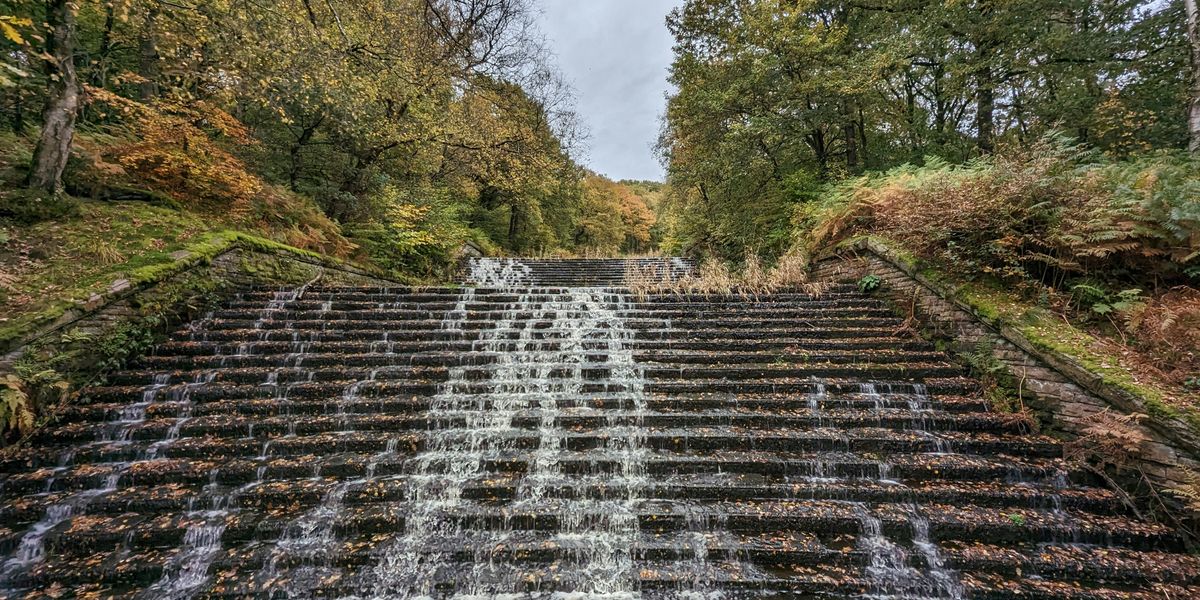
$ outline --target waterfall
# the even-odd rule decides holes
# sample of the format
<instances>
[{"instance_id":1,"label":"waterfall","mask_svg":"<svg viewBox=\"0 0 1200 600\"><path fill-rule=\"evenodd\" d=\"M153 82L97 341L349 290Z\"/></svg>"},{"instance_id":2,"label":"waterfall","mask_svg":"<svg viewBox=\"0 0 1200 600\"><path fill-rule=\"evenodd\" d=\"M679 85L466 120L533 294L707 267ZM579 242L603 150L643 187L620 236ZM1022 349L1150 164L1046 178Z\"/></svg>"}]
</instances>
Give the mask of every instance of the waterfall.
<instances>
[{"instance_id":1,"label":"waterfall","mask_svg":"<svg viewBox=\"0 0 1200 600\"><path fill-rule=\"evenodd\" d=\"M518 443L525 431L513 425L517 415L532 415L536 420L536 444L525 455L529 468L519 483L509 512L553 511L559 522L549 541L570 559L556 575L558 587L593 597L635 593L637 577L632 556L639 537L638 509L646 479L641 417L646 408L644 378L632 355L633 332L623 322L627 297L595 289L555 290L523 289L490 329L480 331L472 352L493 358L495 362L450 368L448 378L432 402L430 417L433 422L463 424L429 431L422 453L412 459L408 477L410 502L404 532L385 546L360 586L373 598L394 598L434 595L440 573L453 562L454 547L472 547L476 565L455 587L469 597L516 593L521 585L520 568L502 559L511 541L508 527L473 530L463 527L462 518L472 510L473 501L463 497L464 489L485 475L484 464L491 459L522 453ZM605 388L621 396L624 410L610 417L601 453L619 466L614 476L565 474L559 466L568 433L559 420L580 400L590 371L607 372ZM471 263L473 280L503 289L514 288L526 279L529 270L518 262L480 259ZM477 291L468 287L442 324L445 330L459 332ZM603 483L619 489L619 494L592 497L587 488ZM603 364L591 364L598 355Z\"/></svg>"},{"instance_id":2,"label":"waterfall","mask_svg":"<svg viewBox=\"0 0 1200 600\"><path fill-rule=\"evenodd\" d=\"M1071 594L1193 597L1200 559L1173 551L1184 542L1171 528L1129 518L1115 494L1075 483L1054 438L1021 432L1007 416L990 413L976 384L927 342L891 336L900 319L850 284L817 298L783 290L751 301L736 295L649 292L635 302L617 288L634 266L666 265L666 259L610 260L556 259L479 259L463 267L478 279L464 287L329 287L309 292L248 290L82 395L27 445L6 449L0 482L8 541L0 563L0 598L26 598L56 590L146 600L221 598L384 600L715 600L854 595L872 600L954 600L975 597Z\"/></svg>"},{"instance_id":3,"label":"waterfall","mask_svg":"<svg viewBox=\"0 0 1200 600\"><path fill-rule=\"evenodd\" d=\"M308 598L325 578L335 573L334 560L339 540L335 528L345 509L344 499L348 493L362 488L374 481L376 468L380 462L395 457L398 439L394 437L388 440L384 450L372 456L365 468L365 476L335 483L323 496L319 504L288 523L259 574L259 580L274 581L281 572L281 565L287 561L299 560L302 565L293 569L283 592L287 598ZM379 372L395 365L389 364L383 367L369 370L367 378L347 385L336 402L335 415L340 418L340 431L345 434L351 430L347 408L359 400L363 385L374 382ZM381 341L372 341L369 346L374 353L377 344L390 345L389 337L391 332L384 330ZM320 462L315 462L313 478L319 478ZM289 424L288 436L295 436L293 419ZM331 302L325 302L320 310L324 313L330 310ZM263 457L265 461L270 442L264 444ZM261 466L257 478L261 481L263 474ZM393 352L387 351L384 355L393 356ZM309 371L309 380L314 372Z\"/></svg>"},{"instance_id":4,"label":"waterfall","mask_svg":"<svg viewBox=\"0 0 1200 600\"><path fill-rule=\"evenodd\" d=\"M473 258L468 261L468 276L473 285L484 288L495 288L508 289L528 285L532 276L532 271L526 264L514 259Z\"/></svg>"},{"instance_id":5,"label":"waterfall","mask_svg":"<svg viewBox=\"0 0 1200 600\"><path fill-rule=\"evenodd\" d=\"M191 505L186 516L197 520L185 532L180 553L165 567L159 580L147 588L142 595L147 600L187 600L193 597L209 579L208 569L220 553L227 519L234 511L233 504L238 494L260 482L264 471L260 468L257 480L239 488L222 493L217 480L218 470L214 469L210 474L210 481L204 492L210 496L211 509L197 512ZM180 428L191 418L191 390L212 382L216 372L204 372L191 384L185 387L180 416L170 429L166 439L152 446L148 452L152 458L158 455L163 445L168 445L178 438ZM255 323L253 329L262 330L280 312L286 311L288 304L300 298L314 280L294 290L275 292ZM277 383L278 369L269 373L264 384L279 387ZM269 448L265 443L263 449L264 459ZM239 355L243 347L239 345Z\"/></svg>"},{"instance_id":6,"label":"waterfall","mask_svg":"<svg viewBox=\"0 0 1200 600\"><path fill-rule=\"evenodd\" d=\"M928 520L916 505L904 505L904 514L912 533L912 548L924 559L924 569L917 569L912 564L909 551L886 537L880 520L865 503L852 503L860 524L859 549L868 555L868 564L864 573L872 588L871 597L923 600L933 599L950 600L961 600L965 593L956 573L947 567L939 549L930 537ZM926 414L931 411L930 402L925 386L915 383L911 393L904 394L904 401L909 411L914 430L941 439L927 429ZM890 402L883 394L895 395L895 389L890 385L881 393L877 383L861 383L859 389L880 413ZM891 465L880 460L878 476L880 482L896 485L904 485L890 479Z\"/></svg>"}]
</instances>

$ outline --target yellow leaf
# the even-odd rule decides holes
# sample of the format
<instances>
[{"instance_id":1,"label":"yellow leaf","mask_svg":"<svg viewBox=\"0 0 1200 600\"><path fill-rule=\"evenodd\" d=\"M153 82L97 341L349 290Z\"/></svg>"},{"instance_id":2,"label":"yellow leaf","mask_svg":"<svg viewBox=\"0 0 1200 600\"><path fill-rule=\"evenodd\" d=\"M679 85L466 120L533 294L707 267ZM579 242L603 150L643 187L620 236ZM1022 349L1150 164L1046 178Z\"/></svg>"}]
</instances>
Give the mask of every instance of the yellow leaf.
<instances>
[{"instance_id":1,"label":"yellow leaf","mask_svg":"<svg viewBox=\"0 0 1200 600\"><path fill-rule=\"evenodd\" d=\"M16 27L21 26L32 26L32 21L26 18L22 19L9 16L4 16L0 18L0 30L7 39L19 45L24 45L25 42Z\"/></svg>"}]
</instances>

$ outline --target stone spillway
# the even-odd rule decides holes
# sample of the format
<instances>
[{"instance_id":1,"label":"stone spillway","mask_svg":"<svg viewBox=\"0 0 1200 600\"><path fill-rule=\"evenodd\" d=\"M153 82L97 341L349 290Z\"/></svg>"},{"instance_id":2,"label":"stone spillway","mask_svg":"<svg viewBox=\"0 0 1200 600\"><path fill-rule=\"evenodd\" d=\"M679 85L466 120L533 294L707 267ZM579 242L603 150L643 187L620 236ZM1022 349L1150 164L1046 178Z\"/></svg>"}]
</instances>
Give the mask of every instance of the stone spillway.
<instances>
[{"instance_id":1,"label":"stone spillway","mask_svg":"<svg viewBox=\"0 0 1200 600\"><path fill-rule=\"evenodd\" d=\"M780 598L1200 598L1200 565L1175 531L1131 517L1116 496L1062 461L1059 441L1024 431L1020 421L990 412L976 381L929 343L895 336L901 322L880 302L843 285L816 296L790 291L748 298L664 293L637 298L618 286L617 273L648 270L612 261L523 261L479 259L464 270L465 287L248 289L70 406L27 446L6 452L0 462L0 598L504 598ZM687 271L691 263L663 260L658 267L672 276Z\"/></svg>"}]
</instances>

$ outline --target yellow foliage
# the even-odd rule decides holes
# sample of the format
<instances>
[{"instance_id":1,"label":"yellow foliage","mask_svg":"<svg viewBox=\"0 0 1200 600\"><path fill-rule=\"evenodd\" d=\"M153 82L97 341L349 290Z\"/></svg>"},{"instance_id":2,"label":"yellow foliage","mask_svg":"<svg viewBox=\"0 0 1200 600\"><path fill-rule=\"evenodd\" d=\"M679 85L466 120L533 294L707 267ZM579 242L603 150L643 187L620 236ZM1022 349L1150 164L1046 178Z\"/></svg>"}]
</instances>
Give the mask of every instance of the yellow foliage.
<instances>
[{"instance_id":1,"label":"yellow foliage","mask_svg":"<svg viewBox=\"0 0 1200 600\"><path fill-rule=\"evenodd\" d=\"M132 181L139 187L163 193L177 201L187 210L209 215L228 225L264 231L291 245L346 257L353 248L340 234L337 227L309 201L265 182L244 162L216 141L223 140L237 147L251 146L255 141L243 124L223 110L207 102L186 103L169 99L147 104L131 100L104 89L88 87L87 91L93 106L118 119L120 125L113 127L117 142L98 149L92 171L108 184Z\"/></svg>"},{"instance_id":2,"label":"yellow foliage","mask_svg":"<svg viewBox=\"0 0 1200 600\"><path fill-rule=\"evenodd\" d=\"M35 417L30 399L23 382L20 378L14 375L6 375L0 382L0 430L15 430L21 435L33 429Z\"/></svg>"},{"instance_id":3,"label":"yellow foliage","mask_svg":"<svg viewBox=\"0 0 1200 600\"><path fill-rule=\"evenodd\" d=\"M584 178L583 199L576 237L576 242L585 250L612 254L622 250L637 252L647 249L651 239L651 230L657 218L644 199L628 186L598 175L589 175Z\"/></svg>"}]
</instances>

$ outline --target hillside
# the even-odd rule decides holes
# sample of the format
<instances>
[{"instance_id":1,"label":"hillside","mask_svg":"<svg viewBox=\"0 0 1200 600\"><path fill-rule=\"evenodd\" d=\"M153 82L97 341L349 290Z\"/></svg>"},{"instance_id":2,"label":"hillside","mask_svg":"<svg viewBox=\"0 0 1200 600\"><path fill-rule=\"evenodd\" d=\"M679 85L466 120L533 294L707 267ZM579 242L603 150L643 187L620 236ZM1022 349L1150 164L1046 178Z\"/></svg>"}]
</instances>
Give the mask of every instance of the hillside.
<instances>
[{"instance_id":1,"label":"hillside","mask_svg":"<svg viewBox=\"0 0 1200 600\"><path fill-rule=\"evenodd\" d=\"M0 112L0 310L0 338L11 339L121 280L140 281L181 251L198 251L238 233L348 260L410 280L444 281L467 240L491 254L605 254L652 251L653 213L627 187L586 171L576 162L578 133L569 93L542 52L530 5L507 0L490 4L341 2L255 7L236 18L208 13L193 6L145 2L29 5L1 18L6 72Z\"/></svg>"},{"instance_id":2,"label":"hillside","mask_svg":"<svg viewBox=\"0 0 1200 600\"><path fill-rule=\"evenodd\" d=\"M666 252L688 251L738 263L747 254L814 258L862 235L885 239L923 269L977 299L976 308L1015 326L1043 332L1046 341L1178 408L1195 409L1200 401L1200 162L1200 121L1188 119L1200 105L1200 70L1179 78L1200 62L1196 20L1179 1L1159 4L1074 2L813 4L791 11L763 3L686 2L667 21L677 43L671 79L680 88L670 99L662 141L669 177L661 218Z\"/></svg>"}]
</instances>

